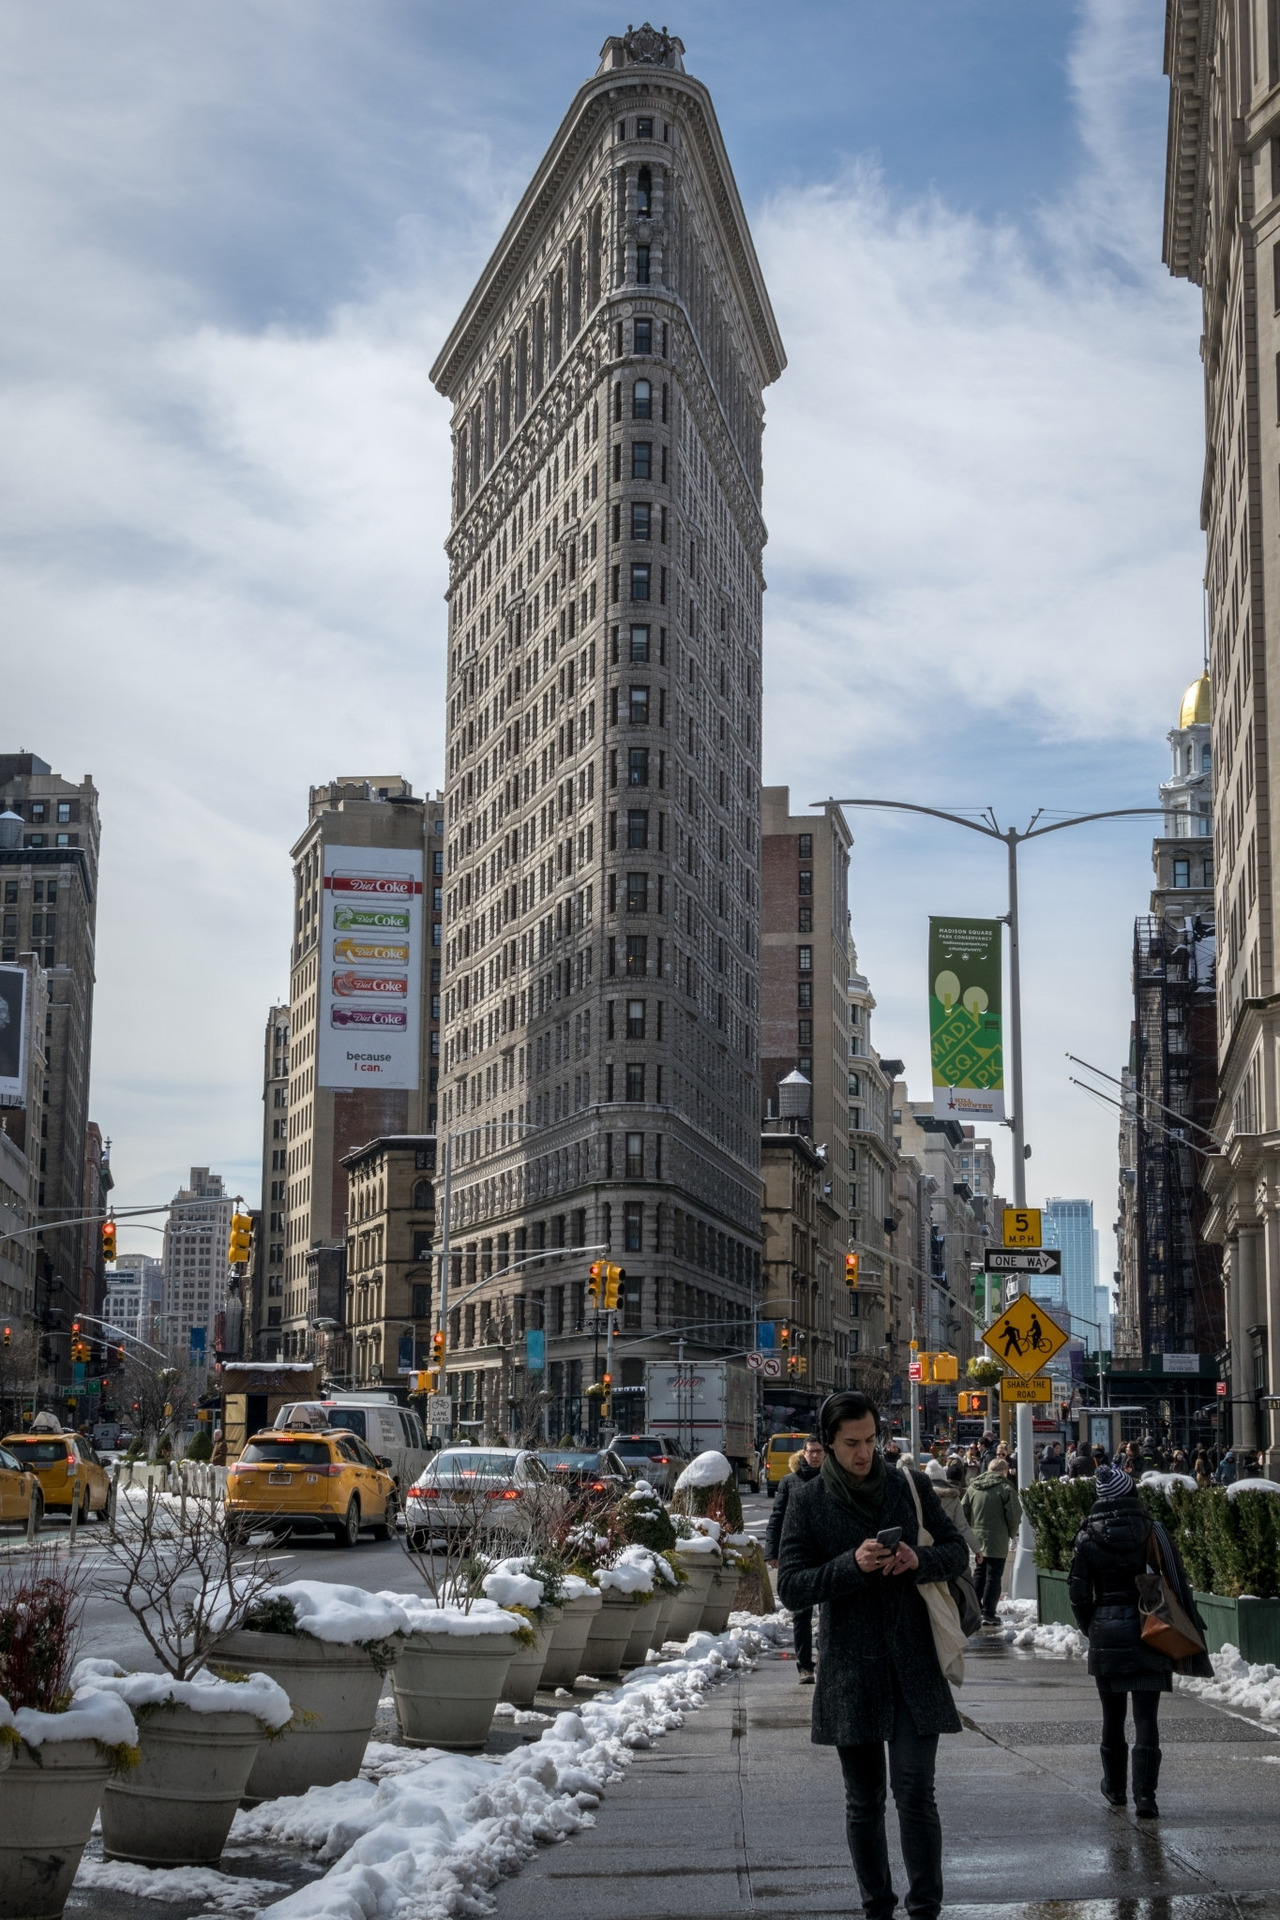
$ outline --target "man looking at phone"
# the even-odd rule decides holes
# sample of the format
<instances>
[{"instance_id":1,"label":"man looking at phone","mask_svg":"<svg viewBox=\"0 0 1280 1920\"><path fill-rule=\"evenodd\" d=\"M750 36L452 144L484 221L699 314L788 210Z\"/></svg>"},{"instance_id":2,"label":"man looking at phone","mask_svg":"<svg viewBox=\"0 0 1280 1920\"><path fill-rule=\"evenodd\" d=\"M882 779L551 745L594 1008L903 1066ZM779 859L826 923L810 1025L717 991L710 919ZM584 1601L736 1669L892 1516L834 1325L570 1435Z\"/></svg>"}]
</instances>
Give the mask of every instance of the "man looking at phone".
<instances>
[{"instance_id":1,"label":"man looking at phone","mask_svg":"<svg viewBox=\"0 0 1280 1920\"><path fill-rule=\"evenodd\" d=\"M967 1567L968 1549L954 1524L947 1518L927 1478L910 1467L890 1472L878 1447L879 1411L863 1394L845 1391L829 1398L820 1412L820 1432L828 1452L818 1475L796 1489L789 1499L779 1550L779 1594L786 1607L822 1607L812 1740L837 1748L845 1780L848 1841L866 1920L890 1920L896 1906L885 1832L886 1774L894 1796L908 1881L906 1911L915 1920L936 1920L943 1901L941 1828L934 1793L937 1740L942 1733L962 1731L951 1692L939 1665L920 1583L953 1579ZM932 1545L922 1545L913 1484Z\"/></svg>"},{"instance_id":2,"label":"man looking at phone","mask_svg":"<svg viewBox=\"0 0 1280 1920\"><path fill-rule=\"evenodd\" d=\"M825 1449L818 1435L812 1434L806 1438L800 1457L792 1455L791 1470L779 1485L766 1536L765 1556L770 1566L776 1568L782 1529L791 1493L799 1486L818 1477L825 1457ZM814 1666L812 1646L813 1608L800 1608L793 1613L793 1635L799 1683L806 1686L814 1684Z\"/></svg>"}]
</instances>

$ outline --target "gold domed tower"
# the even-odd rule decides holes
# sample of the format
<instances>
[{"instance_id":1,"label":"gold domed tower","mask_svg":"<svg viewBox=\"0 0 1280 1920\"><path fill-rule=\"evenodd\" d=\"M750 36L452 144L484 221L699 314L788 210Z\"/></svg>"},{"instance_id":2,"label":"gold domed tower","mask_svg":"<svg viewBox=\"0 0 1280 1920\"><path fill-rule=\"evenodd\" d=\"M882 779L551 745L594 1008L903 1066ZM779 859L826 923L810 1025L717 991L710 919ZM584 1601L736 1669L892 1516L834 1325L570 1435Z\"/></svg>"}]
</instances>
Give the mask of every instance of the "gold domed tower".
<instances>
[{"instance_id":1,"label":"gold domed tower","mask_svg":"<svg viewBox=\"0 0 1280 1920\"><path fill-rule=\"evenodd\" d=\"M1153 844L1154 889L1151 900L1152 913L1169 911L1213 917L1213 844L1211 686L1207 670L1185 690L1180 707L1177 725L1167 735L1172 755L1172 775L1161 784L1159 797L1164 816L1161 832Z\"/></svg>"}]
</instances>

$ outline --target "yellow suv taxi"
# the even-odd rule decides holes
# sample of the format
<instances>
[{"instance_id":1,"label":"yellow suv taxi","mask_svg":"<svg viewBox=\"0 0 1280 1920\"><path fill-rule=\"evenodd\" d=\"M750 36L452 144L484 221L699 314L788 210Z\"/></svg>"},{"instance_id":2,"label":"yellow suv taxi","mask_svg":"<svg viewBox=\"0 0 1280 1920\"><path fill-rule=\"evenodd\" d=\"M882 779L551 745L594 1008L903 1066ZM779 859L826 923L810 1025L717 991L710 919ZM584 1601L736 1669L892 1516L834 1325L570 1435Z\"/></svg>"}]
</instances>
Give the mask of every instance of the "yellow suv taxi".
<instances>
[{"instance_id":1,"label":"yellow suv taxi","mask_svg":"<svg viewBox=\"0 0 1280 1920\"><path fill-rule=\"evenodd\" d=\"M394 1537L397 1507L395 1483L386 1467L357 1436L344 1430L270 1430L258 1433L248 1441L239 1459L229 1467L226 1491L226 1520L231 1537L243 1539L258 1527L300 1532L332 1532L338 1547L354 1547L366 1526L381 1540Z\"/></svg>"},{"instance_id":2,"label":"yellow suv taxi","mask_svg":"<svg viewBox=\"0 0 1280 1920\"><path fill-rule=\"evenodd\" d=\"M84 1437L69 1432L7 1434L0 1445L17 1460L21 1468L35 1472L41 1487L45 1510L70 1512L79 1494L78 1519L87 1520L91 1512L106 1513L109 1502L109 1475Z\"/></svg>"},{"instance_id":3,"label":"yellow suv taxi","mask_svg":"<svg viewBox=\"0 0 1280 1920\"><path fill-rule=\"evenodd\" d=\"M22 1465L12 1452L0 1444L0 1523L28 1523L33 1498L36 1506L36 1523L38 1527L43 1508L43 1500L37 1476Z\"/></svg>"},{"instance_id":4,"label":"yellow suv taxi","mask_svg":"<svg viewBox=\"0 0 1280 1920\"><path fill-rule=\"evenodd\" d=\"M774 1496L781 1481L790 1471L790 1461L793 1454L802 1449L808 1436L807 1432L786 1432L769 1435L764 1456L763 1480L770 1497Z\"/></svg>"}]
</instances>

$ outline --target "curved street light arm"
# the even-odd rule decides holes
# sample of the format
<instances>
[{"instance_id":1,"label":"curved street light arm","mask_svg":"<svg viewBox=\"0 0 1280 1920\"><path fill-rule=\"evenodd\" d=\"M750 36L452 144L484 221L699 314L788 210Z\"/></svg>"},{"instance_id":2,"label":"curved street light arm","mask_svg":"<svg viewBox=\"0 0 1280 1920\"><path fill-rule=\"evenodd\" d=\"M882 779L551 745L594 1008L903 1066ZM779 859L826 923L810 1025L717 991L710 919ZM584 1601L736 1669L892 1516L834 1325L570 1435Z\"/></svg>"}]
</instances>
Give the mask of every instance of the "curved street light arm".
<instances>
[{"instance_id":1,"label":"curved street light arm","mask_svg":"<svg viewBox=\"0 0 1280 1920\"><path fill-rule=\"evenodd\" d=\"M987 837L1004 839L1005 835L994 825L987 825L954 813L914 803L875 799L853 798L837 799L833 798L825 801L809 803L812 807L825 807L831 805L909 811L943 819L968 828Z\"/></svg>"},{"instance_id":2,"label":"curved street light arm","mask_svg":"<svg viewBox=\"0 0 1280 1920\"><path fill-rule=\"evenodd\" d=\"M1039 837L1054 831L1097 820L1143 815L1163 814L1167 809L1156 806L1146 806L1096 812L1052 822L1044 826L1031 826L1017 837L1021 840Z\"/></svg>"}]
</instances>

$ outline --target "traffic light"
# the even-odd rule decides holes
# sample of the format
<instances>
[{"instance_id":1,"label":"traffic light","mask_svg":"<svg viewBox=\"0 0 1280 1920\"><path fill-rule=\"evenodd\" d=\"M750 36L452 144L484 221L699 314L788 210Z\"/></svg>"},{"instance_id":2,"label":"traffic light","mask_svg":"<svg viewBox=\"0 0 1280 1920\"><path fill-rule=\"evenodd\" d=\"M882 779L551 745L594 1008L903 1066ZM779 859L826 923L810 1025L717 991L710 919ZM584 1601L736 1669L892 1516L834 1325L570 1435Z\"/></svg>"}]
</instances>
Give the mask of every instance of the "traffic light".
<instances>
[{"instance_id":1,"label":"traffic light","mask_svg":"<svg viewBox=\"0 0 1280 1920\"><path fill-rule=\"evenodd\" d=\"M228 1265L241 1265L250 1263L253 1225L251 1217L237 1212L232 1215L227 1255Z\"/></svg>"},{"instance_id":2,"label":"traffic light","mask_svg":"<svg viewBox=\"0 0 1280 1920\"><path fill-rule=\"evenodd\" d=\"M117 1229L114 1220L109 1219L102 1222L101 1233L101 1250L104 1263L109 1264L114 1264L117 1257Z\"/></svg>"},{"instance_id":3,"label":"traffic light","mask_svg":"<svg viewBox=\"0 0 1280 1920\"><path fill-rule=\"evenodd\" d=\"M606 1309L612 1311L618 1307L621 1286L626 1277L624 1269L612 1264L604 1266L604 1302Z\"/></svg>"},{"instance_id":4,"label":"traffic light","mask_svg":"<svg viewBox=\"0 0 1280 1920\"><path fill-rule=\"evenodd\" d=\"M945 1352L932 1354L932 1381L938 1384L954 1382L958 1377L958 1363L956 1355Z\"/></svg>"},{"instance_id":5,"label":"traffic light","mask_svg":"<svg viewBox=\"0 0 1280 1920\"><path fill-rule=\"evenodd\" d=\"M445 1355L445 1334L443 1329L439 1329L431 1335L431 1353L432 1367L437 1368L443 1366Z\"/></svg>"},{"instance_id":6,"label":"traffic light","mask_svg":"<svg viewBox=\"0 0 1280 1920\"><path fill-rule=\"evenodd\" d=\"M847 1287L856 1290L859 1283L859 1255L855 1252L847 1252L845 1260L845 1279Z\"/></svg>"},{"instance_id":7,"label":"traffic light","mask_svg":"<svg viewBox=\"0 0 1280 1920\"><path fill-rule=\"evenodd\" d=\"M779 1337L780 1345L783 1350L789 1349L791 1342L790 1324L784 1323L781 1328Z\"/></svg>"},{"instance_id":8,"label":"traffic light","mask_svg":"<svg viewBox=\"0 0 1280 1920\"><path fill-rule=\"evenodd\" d=\"M10 1325L5 1325L3 1329L3 1347L6 1349L10 1348L12 1343L12 1331Z\"/></svg>"},{"instance_id":9,"label":"traffic light","mask_svg":"<svg viewBox=\"0 0 1280 1920\"><path fill-rule=\"evenodd\" d=\"M600 1410L602 1418L608 1417L611 1409L611 1399L612 1377L611 1373L605 1372L602 1377L602 1394Z\"/></svg>"},{"instance_id":10,"label":"traffic light","mask_svg":"<svg viewBox=\"0 0 1280 1920\"><path fill-rule=\"evenodd\" d=\"M587 1296L593 1306L599 1306L606 1270L605 1263L595 1262L590 1265L587 1286Z\"/></svg>"}]
</instances>

